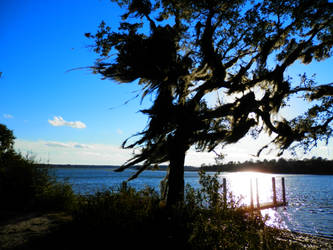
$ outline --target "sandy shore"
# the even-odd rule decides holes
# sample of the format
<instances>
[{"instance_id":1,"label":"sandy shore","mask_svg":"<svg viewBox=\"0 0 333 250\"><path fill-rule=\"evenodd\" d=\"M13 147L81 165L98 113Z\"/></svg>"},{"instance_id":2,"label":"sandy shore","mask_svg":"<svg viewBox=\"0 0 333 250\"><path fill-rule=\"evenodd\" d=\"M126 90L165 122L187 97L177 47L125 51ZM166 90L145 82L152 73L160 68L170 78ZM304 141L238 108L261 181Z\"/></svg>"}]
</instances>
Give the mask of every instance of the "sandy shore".
<instances>
[{"instance_id":1,"label":"sandy shore","mask_svg":"<svg viewBox=\"0 0 333 250\"><path fill-rule=\"evenodd\" d=\"M330 239L322 237L315 236L307 234L292 232L286 230L282 232L282 236L278 240L293 242L298 244L306 249L333 249L333 239Z\"/></svg>"}]
</instances>

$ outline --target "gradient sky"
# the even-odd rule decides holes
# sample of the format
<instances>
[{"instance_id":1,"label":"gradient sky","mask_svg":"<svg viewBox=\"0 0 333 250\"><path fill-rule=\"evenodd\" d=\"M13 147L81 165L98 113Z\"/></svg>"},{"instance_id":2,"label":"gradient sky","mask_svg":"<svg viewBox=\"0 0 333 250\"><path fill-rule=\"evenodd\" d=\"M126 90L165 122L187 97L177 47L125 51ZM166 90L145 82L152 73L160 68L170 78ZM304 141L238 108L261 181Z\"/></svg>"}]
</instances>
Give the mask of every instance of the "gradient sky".
<instances>
[{"instance_id":1,"label":"gradient sky","mask_svg":"<svg viewBox=\"0 0 333 250\"><path fill-rule=\"evenodd\" d=\"M112 27L117 27L122 11L114 4L107 0L9 0L0 2L0 53L1 57L0 64L0 121L13 131L16 138L15 148L24 154L28 152L34 154L38 160L44 162L70 164L106 164L119 165L129 158L132 152L120 149L121 143L128 137L144 129L148 119L137 111L151 105L149 97L140 105L140 98L132 99L138 94L140 89L135 83L122 85L108 80L100 80L101 76L94 75L87 69L71 70L92 65L97 56L89 46L93 43L83 35L88 32L94 33L102 20ZM242 161L249 159L269 139L262 137L256 141L245 138L235 145L225 148L227 155L226 161ZM332 71L333 59L320 63L315 63L305 66L297 64L287 72L296 79L298 74L306 72L308 76L317 73L317 81L325 83L333 82ZM187 164L199 166L204 163L214 163L214 153L200 153L190 150L187 156ZM305 157L319 156L332 159L333 146L321 145L310 154L298 156ZM297 99L292 101L291 108L283 114L289 117L305 109L304 103ZM272 154L263 156L271 159L276 155ZM284 157L289 158L287 153Z\"/></svg>"}]
</instances>

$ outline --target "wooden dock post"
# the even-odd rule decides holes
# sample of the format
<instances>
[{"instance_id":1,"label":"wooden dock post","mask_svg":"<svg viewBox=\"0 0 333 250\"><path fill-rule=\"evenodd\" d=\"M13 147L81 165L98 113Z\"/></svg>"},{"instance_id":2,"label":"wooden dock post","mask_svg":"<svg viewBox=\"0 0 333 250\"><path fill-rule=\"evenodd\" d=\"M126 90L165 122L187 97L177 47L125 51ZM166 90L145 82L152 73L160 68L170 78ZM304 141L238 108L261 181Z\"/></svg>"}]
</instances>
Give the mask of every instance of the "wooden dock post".
<instances>
[{"instance_id":1,"label":"wooden dock post","mask_svg":"<svg viewBox=\"0 0 333 250\"><path fill-rule=\"evenodd\" d=\"M260 208L259 195L258 182L258 178L256 178L256 194L257 208Z\"/></svg>"},{"instance_id":2,"label":"wooden dock post","mask_svg":"<svg viewBox=\"0 0 333 250\"><path fill-rule=\"evenodd\" d=\"M267 202L260 204L259 195L259 182L257 178L256 179L256 206L254 206L254 202L253 191L254 191L253 186L253 179L250 179L250 205L248 205L244 208L250 211L260 210L264 209L275 208L288 205L287 204L285 190L285 180L283 176L282 179L282 201L277 199L276 186L276 182L275 177L272 177L272 183L273 197L273 201Z\"/></svg>"},{"instance_id":3,"label":"wooden dock post","mask_svg":"<svg viewBox=\"0 0 333 250\"><path fill-rule=\"evenodd\" d=\"M275 177L272 177L272 183L273 197L273 203L275 207L277 203L276 194L276 190Z\"/></svg>"},{"instance_id":4,"label":"wooden dock post","mask_svg":"<svg viewBox=\"0 0 333 250\"><path fill-rule=\"evenodd\" d=\"M282 201L277 199L276 186L276 182L275 177L272 177L272 183L273 197L273 201L267 202L260 204L259 197L259 186L257 177L256 179L256 206L254 206L253 187L253 182L251 178L250 181L250 205L247 205L246 208L247 210L252 211L265 209L281 207L282 206L286 206L287 204L285 190L285 181L283 176L282 179Z\"/></svg>"},{"instance_id":5,"label":"wooden dock post","mask_svg":"<svg viewBox=\"0 0 333 250\"><path fill-rule=\"evenodd\" d=\"M282 184L282 195L283 203L286 204L286 199L285 184L285 180L283 176L281 180Z\"/></svg>"},{"instance_id":6,"label":"wooden dock post","mask_svg":"<svg viewBox=\"0 0 333 250\"><path fill-rule=\"evenodd\" d=\"M222 183L223 187L223 200L226 205L227 202L227 195L226 182L226 178L223 178L223 185Z\"/></svg>"},{"instance_id":7,"label":"wooden dock post","mask_svg":"<svg viewBox=\"0 0 333 250\"><path fill-rule=\"evenodd\" d=\"M250 206L252 210L254 208L253 197L253 190L252 183L252 179L250 179L250 199L251 199L250 203L251 201Z\"/></svg>"}]
</instances>

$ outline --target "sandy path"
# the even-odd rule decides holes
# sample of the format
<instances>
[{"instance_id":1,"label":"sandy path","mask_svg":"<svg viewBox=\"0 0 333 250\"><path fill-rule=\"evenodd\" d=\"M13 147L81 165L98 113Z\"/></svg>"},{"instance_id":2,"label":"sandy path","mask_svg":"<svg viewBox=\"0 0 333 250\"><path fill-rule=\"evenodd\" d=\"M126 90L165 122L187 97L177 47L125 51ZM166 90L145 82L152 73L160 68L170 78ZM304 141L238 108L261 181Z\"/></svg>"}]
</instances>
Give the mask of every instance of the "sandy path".
<instances>
[{"instance_id":1,"label":"sandy path","mask_svg":"<svg viewBox=\"0 0 333 250\"><path fill-rule=\"evenodd\" d=\"M11 249L16 248L22 246L34 238L37 238L45 236L49 234L55 230L61 225L71 220L71 217L67 215L62 213L58 213L40 214L31 213L26 215L21 216L12 219L6 222L5 224L0 226L0 249Z\"/></svg>"}]
</instances>

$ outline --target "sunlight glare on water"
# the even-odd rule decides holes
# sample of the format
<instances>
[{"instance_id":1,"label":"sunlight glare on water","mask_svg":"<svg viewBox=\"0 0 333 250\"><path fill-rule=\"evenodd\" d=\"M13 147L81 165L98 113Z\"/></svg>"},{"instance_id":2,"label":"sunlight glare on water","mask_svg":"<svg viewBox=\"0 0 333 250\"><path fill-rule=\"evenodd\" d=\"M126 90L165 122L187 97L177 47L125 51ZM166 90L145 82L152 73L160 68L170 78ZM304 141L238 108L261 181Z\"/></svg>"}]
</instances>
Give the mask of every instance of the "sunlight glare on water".
<instances>
[{"instance_id":1,"label":"sunlight glare on water","mask_svg":"<svg viewBox=\"0 0 333 250\"><path fill-rule=\"evenodd\" d=\"M241 199L241 204L249 206L251 203L251 185L252 183L253 200L256 205L256 180L258 181L259 199L259 203L267 202L272 200L272 185L270 175L261 173L253 172L239 172L237 173L232 173L222 176L227 179L227 189L230 190L236 199Z\"/></svg>"},{"instance_id":2,"label":"sunlight glare on water","mask_svg":"<svg viewBox=\"0 0 333 250\"><path fill-rule=\"evenodd\" d=\"M268 203L273 201L273 197L272 178L275 175L255 172L238 172L236 173L230 173L222 174L219 176L221 179L226 178L227 184L227 190L231 191L231 192L236 202L238 200L240 205L249 206L251 205L251 184L252 186L252 190L253 204L255 208L259 200L260 204ZM277 226L281 228L285 228L285 224L281 222L281 219L279 213L277 213L277 209L284 209L282 208L275 208L271 209L265 209L261 210L262 216L268 216L268 221L266 222L268 225ZM282 200L282 191L281 178L276 178L276 186L277 200L280 201Z\"/></svg>"}]
</instances>

